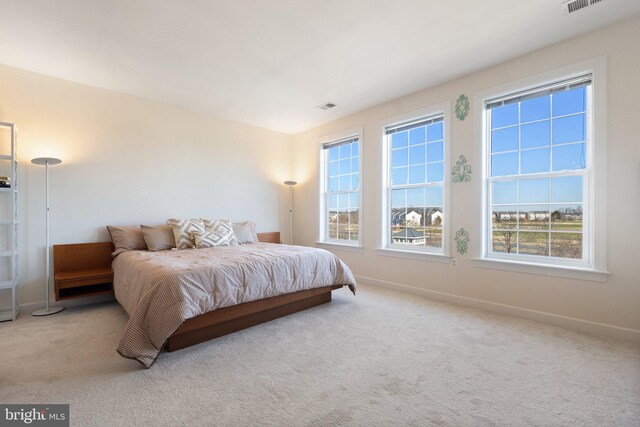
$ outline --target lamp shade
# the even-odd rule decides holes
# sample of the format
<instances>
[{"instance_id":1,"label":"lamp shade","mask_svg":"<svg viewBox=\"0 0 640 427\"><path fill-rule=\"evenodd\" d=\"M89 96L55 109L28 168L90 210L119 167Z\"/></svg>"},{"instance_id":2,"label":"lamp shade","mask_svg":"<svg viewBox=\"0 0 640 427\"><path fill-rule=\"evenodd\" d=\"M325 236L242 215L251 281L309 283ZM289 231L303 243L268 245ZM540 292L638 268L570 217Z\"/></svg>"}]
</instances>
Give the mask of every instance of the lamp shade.
<instances>
[{"instance_id":1,"label":"lamp shade","mask_svg":"<svg viewBox=\"0 0 640 427\"><path fill-rule=\"evenodd\" d=\"M63 161L57 158L47 157L38 157L40 158L35 158L31 160L32 163L38 165L55 165L59 164Z\"/></svg>"}]
</instances>

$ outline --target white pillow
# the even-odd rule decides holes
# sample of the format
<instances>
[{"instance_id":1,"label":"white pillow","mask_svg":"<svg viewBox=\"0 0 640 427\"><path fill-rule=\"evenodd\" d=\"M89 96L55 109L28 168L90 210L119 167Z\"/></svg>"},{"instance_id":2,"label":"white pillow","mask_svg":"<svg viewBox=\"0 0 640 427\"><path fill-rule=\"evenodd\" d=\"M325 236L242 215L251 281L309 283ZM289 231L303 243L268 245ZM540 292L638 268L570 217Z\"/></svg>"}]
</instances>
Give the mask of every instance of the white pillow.
<instances>
[{"instance_id":1,"label":"white pillow","mask_svg":"<svg viewBox=\"0 0 640 427\"><path fill-rule=\"evenodd\" d=\"M254 243L258 241L257 236L255 230L255 223L249 221L241 223L233 223L232 225L234 233L237 239L240 244L250 243Z\"/></svg>"},{"instance_id":2,"label":"white pillow","mask_svg":"<svg viewBox=\"0 0 640 427\"><path fill-rule=\"evenodd\" d=\"M167 221L167 225L171 227L173 231L177 250L178 249L186 249L195 247L195 241L193 233L196 232L202 232L206 230L201 219L190 219L186 220L174 219L172 218Z\"/></svg>"}]
</instances>

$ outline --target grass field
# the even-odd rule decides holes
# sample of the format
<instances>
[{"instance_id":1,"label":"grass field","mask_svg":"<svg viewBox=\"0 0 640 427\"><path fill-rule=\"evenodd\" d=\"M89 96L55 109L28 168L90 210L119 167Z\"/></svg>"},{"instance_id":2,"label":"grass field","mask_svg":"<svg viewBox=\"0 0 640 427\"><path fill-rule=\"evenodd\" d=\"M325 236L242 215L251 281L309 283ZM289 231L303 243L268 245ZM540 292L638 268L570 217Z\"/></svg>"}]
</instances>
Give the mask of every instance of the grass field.
<instances>
[{"instance_id":1,"label":"grass field","mask_svg":"<svg viewBox=\"0 0 640 427\"><path fill-rule=\"evenodd\" d=\"M551 229L561 231L576 231L578 232L582 230L582 221L551 221ZM549 230L549 221L520 221L519 223L520 229L537 230ZM516 221L493 221L492 224L494 229L511 229L516 228Z\"/></svg>"},{"instance_id":2,"label":"grass field","mask_svg":"<svg viewBox=\"0 0 640 427\"><path fill-rule=\"evenodd\" d=\"M532 255L549 256L568 258L582 258L582 233L566 232L571 230L563 229L564 232L549 232L544 230L538 231L521 231L517 234L515 230L505 230L493 231L492 239L494 252L509 253L516 253Z\"/></svg>"}]
</instances>

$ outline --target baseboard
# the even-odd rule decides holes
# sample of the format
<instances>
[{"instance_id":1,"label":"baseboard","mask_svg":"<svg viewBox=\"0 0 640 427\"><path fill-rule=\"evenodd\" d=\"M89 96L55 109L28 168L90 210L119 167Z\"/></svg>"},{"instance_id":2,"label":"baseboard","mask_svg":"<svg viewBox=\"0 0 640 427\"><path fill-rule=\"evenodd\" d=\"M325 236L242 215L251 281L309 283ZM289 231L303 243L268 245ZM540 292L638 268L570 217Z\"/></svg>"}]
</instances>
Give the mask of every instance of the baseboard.
<instances>
[{"instance_id":1,"label":"baseboard","mask_svg":"<svg viewBox=\"0 0 640 427\"><path fill-rule=\"evenodd\" d=\"M98 296L71 299L57 302L53 301L49 302L51 306L59 306L69 308L98 303L115 300L114 295L100 295ZM45 301L20 304L19 305L19 315L29 315L35 310L45 307ZM4 307L0 307L0 312L4 310L11 310L11 306Z\"/></svg>"},{"instance_id":2,"label":"baseboard","mask_svg":"<svg viewBox=\"0 0 640 427\"><path fill-rule=\"evenodd\" d=\"M467 297L390 282L362 276L356 276L357 282L398 291L410 293L441 301L484 309L494 312L546 323L593 335L601 335L633 341L640 342L640 330L627 328L565 316L483 300Z\"/></svg>"}]
</instances>

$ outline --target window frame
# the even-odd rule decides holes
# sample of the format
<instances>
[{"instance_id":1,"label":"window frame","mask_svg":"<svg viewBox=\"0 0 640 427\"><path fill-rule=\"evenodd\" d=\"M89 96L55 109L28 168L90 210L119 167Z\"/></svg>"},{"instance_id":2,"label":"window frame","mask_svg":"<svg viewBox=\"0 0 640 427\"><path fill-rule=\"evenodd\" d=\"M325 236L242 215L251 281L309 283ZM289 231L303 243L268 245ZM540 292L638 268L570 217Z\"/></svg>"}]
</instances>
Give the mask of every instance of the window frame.
<instances>
[{"instance_id":1,"label":"window frame","mask_svg":"<svg viewBox=\"0 0 640 427\"><path fill-rule=\"evenodd\" d=\"M598 281L607 281L606 259L606 59L602 57L595 59L520 80L498 87L474 95L474 107L478 113L476 117L475 133L478 139L475 149L475 159L481 166L481 177L478 181L476 189L479 196L476 212L481 211L477 216L474 236L479 243L473 254L476 266ZM578 260L521 254L504 254L496 253L491 250L491 185L492 181L490 156L488 120L485 106L486 101L516 93L541 87L572 78L576 78L591 74L591 84L587 92L586 169L577 170L531 174L532 178L538 178L583 175L583 260Z\"/></svg>"},{"instance_id":2,"label":"window frame","mask_svg":"<svg viewBox=\"0 0 640 427\"><path fill-rule=\"evenodd\" d=\"M382 191L380 208L381 218L379 233L378 251L381 255L446 263L450 262L450 245L452 228L451 221L451 179L450 175L451 155L451 103L447 101L439 104L406 113L386 120L380 123L381 145L382 149L381 162L382 177L381 186ZM443 181L441 185L443 190L443 200L442 211L443 215L442 238L442 247L438 248L393 244L390 240L390 210L392 185L391 184L391 174L392 170L391 159L392 147L389 136L385 134L387 128L412 121L427 120L441 115L443 119ZM429 185L415 184L420 187Z\"/></svg>"},{"instance_id":3,"label":"window frame","mask_svg":"<svg viewBox=\"0 0 640 427\"><path fill-rule=\"evenodd\" d=\"M348 249L355 249L362 248L363 233L363 151L362 128L358 127L327 135L320 137L317 142L318 162L318 204L319 208L318 213L318 235L317 244L341 247ZM358 240L331 239L328 234L327 202L328 190L328 171L329 163L326 154L329 152L324 147L328 144L338 143L353 138L358 140L358 222L359 226L358 235Z\"/></svg>"}]
</instances>

